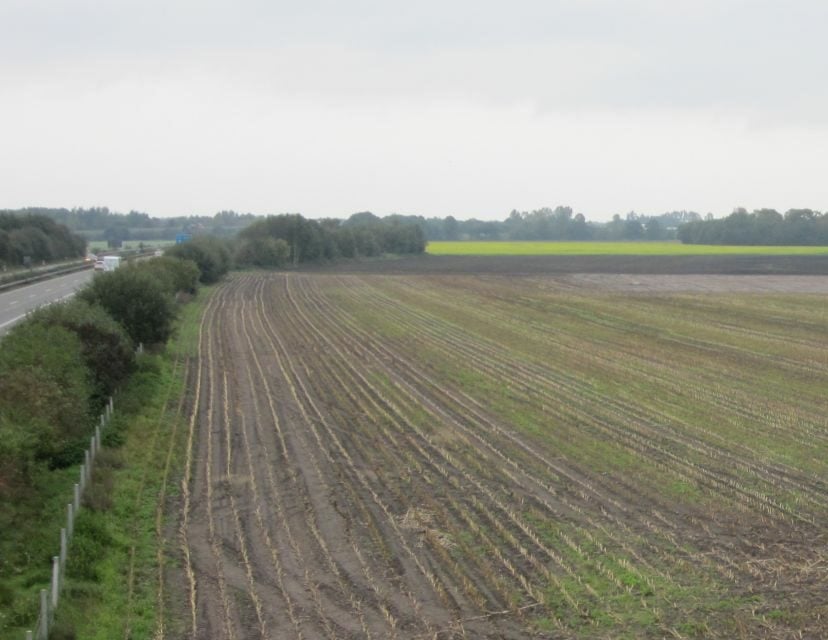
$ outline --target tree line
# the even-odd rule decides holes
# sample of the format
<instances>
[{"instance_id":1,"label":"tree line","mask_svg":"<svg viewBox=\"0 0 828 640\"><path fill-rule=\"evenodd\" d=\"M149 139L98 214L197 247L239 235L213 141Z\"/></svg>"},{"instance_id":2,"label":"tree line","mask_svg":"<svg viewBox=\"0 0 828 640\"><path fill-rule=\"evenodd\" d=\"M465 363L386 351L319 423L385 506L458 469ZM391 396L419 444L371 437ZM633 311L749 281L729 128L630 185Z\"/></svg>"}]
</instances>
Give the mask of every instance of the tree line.
<instances>
[{"instance_id":1,"label":"tree line","mask_svg":"<svg viewBox=\"0 0 828 640\"><path fill-rule=\"evenodd\" d=\"M27 260L33 263L48 262L83 257L86 249L86 240L78 234L73 233L65 226L57 223L46 215L16 215L8 213L0 213L0 267L24 265Z\"/></svg>"},{"instance_id":2,"label":"tree line","mask_svg":"<svg viewBox=\"0 0 828 640\"><path fill-rule=\"evenodd\" d=\"M403 232L398 227L415 224L420 229L425 241L440 240L536 240L540 241L591 240L675 240L677 227L685 223L702 219L700 214L690 211L675 211L653 216L642 215L631 212L623 216L617 214L607 223L589 221L570 207L558 206L525 211L513 210L504 220L488 221L475 219L459 220L452 216L442 218L392 214L381 218L367 211L354 214L346 220L326 219L315 221L314 229L303 229L301 235L308 238L310 254L318 258L370 256L385 252L409 252L408 247L420 240L409 230ZM251 224L272 218L302 217L297 214L263 216L226 210L211 216L180 216L168 218L157 218L136 210L125 214L114 212L105 207L71 209L27 208L14 212L19 214L48 216L89 240L107 240L112 248L127 240L171 240L179 233L225 237L235 236ZM278 223L267 223L283 234L283 228L303 225L286 221ZM380 234L366 231L365 227L382 225L385 230ZM301 251L296 253L297 263L303 261Z\"/></svg>"},{"instance_id":3,"label":"tree line","mask_svg":"<svg viewBox=\"0 0 828 640\"><path fill-rule=\"evenodd\" d=\"M88 240L106 240L111 248L118 248L125 240L172 240L180 233L231 239L255 222L259 224L254 235L246 234L248 240L263 231L274 240L281 239L288 243L289 255L285 261L295 264L312 260L374 256L386 253L406 253L417 252L419 246L425 244L425 229L418 219L402 216L392 215L381 218L369 212L356 213L346 220L336 219L310 220L298 214L287 214L263 216L226 210L220 211L212 216L180 216L168 218L156 218L142 212L134 211L124 214L111 211L106 207L68 209L64 208L29 208L0 212L20 218L45 217L65 226L68 230ZM241 255L257 259L255 254L272 250L255 244ZM419 231L410 226L422 227Z\"/></svg>"},{"instance_id":4,"label":"tree line","mask_svg":"<svg viewBox=\"0 0 828 640\"><path fill-rule=\"evenodd\" d=\"M13 214L20 216L46 216L89 241L106 240L111 248L118 248L125 240L173 240L178 233L193 234L207 234L222 237L231 237L258 217L251 213L238 213L234 211L220 211L211 216L206 215L198 216L193 215L162 218L154 217L146 213L133 210L125 214L112 211L107 207L75 208L59 208L30 207L16 210L4 210L0 213Z\"/></svg>"},{"instance_id":5,"label":"tree line","mask_svg":"<svg viewBox=\"0 0 828 640\"><path fill-rule=\"evenodd\" d=\"M588 221L583 214L574 212L571 207L560 206L553 208L546 207L529 211L513 210L504 220L486 221L476 219L458 220L452 216L441 218L425 218L421 216L404 216L400 219L419 224L428 241L622 241L645 240L671 240L676 238L676 231L679 226L688 222L702 219L700 214L690 211L675 211L653 216L642 215L632 212L622 216L616 213L610 222L603 223Z\"/></svg>"},{"instance_id":6,"label":"tree line","mask_svg":"<svg viewBox=\"0 0 828 640\"><path fill-rule=\"evenodd\" d=\"M257 266L281 266L348 258L373 257L385 254L415 254L425 252L426 238L420 226L399 216L380 218L369 212L362 212L353 215L344 221L333 219L317 220L307 219L298 214L271 216L257 220L240 232L236 245L236 259L239 264Z\"/></svg>"},{"instance_id":7,"label":"tree line","mask_svg":"<svg viewBox=\"0 0 828 640\"><path fill-rule=\"evenodd\" d=\"M198 263L206 282L213 282L234 263L244 266L266 266L277 267L344 258L373 257L391 253L396 254L423 253L427 241L422 227L416 220L394 215L381 218L369 212L356 213L345 220L331 219L315 220L305 218L299 214L285 214L262 217L239 216L233 212L220 212L216 217L226 220L245 220L248 226L238 229L234 237L214 235L201 228L189 228L195 241L186 242L167 249L167 254L193 260ZM34 210L21 210L29 213L0 213L0 264L21 265L26 255L36 262L84 256L86 240L63 225ZM105 210L78 210L71 213L80 221L97 220L115 215ZM122 217L142 224L146 223L145 215L133 212ZM63 213L69 210L51 210Z\"/></svg>"},{"instance_id":8,"label":"tree line","mask_svg":"<svg viewBox=\"0 0 828 640\"><path fill-rule=\"evenodd\" d=\"M678 239L682 242L688 244L743 245L828 245L828 215L809 209L789 209L784 215L773 209L759 209L749 213L743 208L739 208L725 218L693 221L680 227L678 231Z\"/></svg>"},{"instance_id":9,"label":"tree line","mask_svg":"<svg viewBox=\"0 0 828 640\"><path fill-rule=\"evenodd\" d=\"M212 216L183 216L159 219L134 210L122 215L104 207L85 209L54 209L32 208L17 211L37 222L34 230L14 231L16 251L9 250L10 231L0 224L0 259L13 264L25 249L33 254L47 245L42 238L47 218L68 226L56 248L67 247L66 233L75 238L73 247L78 247L77 233L89 239L106 238L112 247L127 239L144 240L173 239L177 233L240 239L233 252L242 264L265 265L299 264L306 261L375 256L384 253L417 253L420 245L430 241L494 240L529 241L599 241L679 240L685 243L732 244L826 244L826 215L812 209L792 209L783 214L771 209L758 209L751 213L739 208L722 220L685 210L668 212L657 215L617 214L608 222L593 222L566 205L525 211L514 210L502 220L459 220L452 216L442 218L392 214L383 218L368 212L355 213L346 220L334 219L309 220L298 214L263 216L232 211L221 211ZM0 213L0 221L13 218L8 211ZM53 227L47 234L56 235Z\"/></svg>"},{"instance_id":10,"label":"tree line","mask_svg":"<svg viewBox=\"0 0 828 640\"><path fill-rule=\"evenodd\" d=\"M285 214L260 218L244 229L232 240L203 235L165 249L165 255L193 261L199 268L203 282L208 284L216 281L233 266L271 268L295 267L303 264L341 259L373 257L389 254L415 254L424 252L426 243L422 230L418 225L390 217L381 219L368 212L355 214L345 221L308 219L298 214Z\"/></svg>"}]
</instances>

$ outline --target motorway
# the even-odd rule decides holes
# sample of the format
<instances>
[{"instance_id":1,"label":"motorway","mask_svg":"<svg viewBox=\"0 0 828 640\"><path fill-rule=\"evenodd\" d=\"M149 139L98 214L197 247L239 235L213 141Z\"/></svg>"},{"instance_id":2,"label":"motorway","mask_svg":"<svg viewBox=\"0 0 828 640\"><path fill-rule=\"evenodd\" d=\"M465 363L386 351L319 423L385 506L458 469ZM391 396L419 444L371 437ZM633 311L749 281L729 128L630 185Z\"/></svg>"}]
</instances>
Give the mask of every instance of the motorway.
<instances>
[{"instance_id":1,"label":"motorway","mask_svg":"<svg viewBox=\"0 0 828 640\"><path fill-rule=\"evenodd\" d=\"M28 312L38 307L71 297L77 290L90 281L93 276L93 269L88 269L14 289L0 294L0 335L4 334L13 324L24 318Z\"/></svg>"}]
</instances>

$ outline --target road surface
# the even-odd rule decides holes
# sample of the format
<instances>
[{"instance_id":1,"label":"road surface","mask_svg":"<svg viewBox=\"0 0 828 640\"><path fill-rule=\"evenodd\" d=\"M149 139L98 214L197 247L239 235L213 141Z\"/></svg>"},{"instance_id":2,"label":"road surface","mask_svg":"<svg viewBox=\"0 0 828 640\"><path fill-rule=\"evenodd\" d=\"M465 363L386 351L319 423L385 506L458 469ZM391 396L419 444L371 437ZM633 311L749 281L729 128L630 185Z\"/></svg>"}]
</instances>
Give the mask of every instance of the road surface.
<instances>
[{"instance_id":1,"label":"road surface","mask_svg":"<svg viewBox=\"0 0 828 640\"><path fill-rule=\"evenodd\" d=\"M0 335L4 334L14 324L25 317L28 312L38 307L71 297L77 290L90 281L94 272L90 269L46 280L6 292L0 293Z\"/></svg>"}]
</instances>

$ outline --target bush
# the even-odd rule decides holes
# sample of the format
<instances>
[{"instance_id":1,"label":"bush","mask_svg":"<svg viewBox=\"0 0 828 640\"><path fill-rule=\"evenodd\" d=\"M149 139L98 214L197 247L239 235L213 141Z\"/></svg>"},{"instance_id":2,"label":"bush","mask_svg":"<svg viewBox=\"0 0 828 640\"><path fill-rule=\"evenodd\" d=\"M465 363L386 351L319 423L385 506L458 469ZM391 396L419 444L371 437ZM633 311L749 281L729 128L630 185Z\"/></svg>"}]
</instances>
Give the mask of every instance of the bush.
<instances>
[{"instance_id":1,"label":"bush","mask_svg":"<svg viewBox=\"0 0 828 640\"><path fill-rule=\"evenodd\" d=\"M130 339L123 327L117 322L101 306L93 306L84 300L76 298L68 302L55 304L39 309L30 315L30 321L48 326L60 326L72 332L80 339L82 354L86 364L92 374L95 386L92 400L94 406L100 407L124 379L128 376L134 365L134 348Z\"/></svg>"},{"instance_id":2,"label":"bush","mask_svg":"<svg viewBox=\"0 0 828 640\"><path fill-rule=\"evenodd\" d=\"M238 265L265 267L282 267L287 263L290 253L290 248L286 241L280 238L258 236L253 238L240 241L236 253L235 260Z\"/></svg>"},{"instance_id":3,"label":"bush","mask_svg":"<svg viewBox=\"0 0 828 640\"><path fill-rule=\"evenodd\" d=\"M107 526L106 515L99 511L81 510L76 520L71 553L68 558L67 565L67 573L75 579L98 582L100 578L99 559L105 554L105 550L115 542Z\"/></svg>"},{"instance_id":4,"label":"bush","mask_svg":"<svg viewBox=\"0 0 828 640\"><path fill-rule=\"evenodd\" d=\"M111 510L113 504L114 478L113 468L100 464L96 459L96 463L93 469L93 479L85 491L83 498L83 503L85 507L97 512L102 512Z\"/></svg>"},{"instance_id":5,"label":"bush","mask_svg":"<svg viewBox=\"0 0 828 640\"><path fill-rule=\"evenodd\" d=\"M225 242L211 237L201 236L187 242L175 245L165 250L165 256L194 261L200 270L200 282L207 284L215 283L230 269L230 253Z\"/></svg>"},{"instance_id":6,"label":"bush","mask_svg":"<svg viewBox=\"0 0 828 640\"><path fill-rule=\"evenodd\" d=\"M96 275L91 284L79 293L78 297L92 304L97 304L104 308L112 317L122 325L134 343L154 344L166 342L171 334L175 311L173 299L161 283L150 273L134 266L126 266L113 271Z\"/></svg>"},{"instance_id":7,"label":"bush","mask_svg":"<svg viewBox=\"0 0 828 640\"><path fill-rule=\"evenodd\" d=\"M197 289L200 273L198 265L192 260L166 256L139 263L137 267L151 274L161 282L166 290L173 295L180 292L195 293Z\"/></svg>"},{"instance_id":8,"label":"bush","mask_svg":"<svg viewBox=\"0 0 828 640\"><path fill-rule=\"evenodd\" d=\"M49 632L49 640L77 640L77 637L74 625L70 621L66 621L58 618L55 623L51 628Z\"/></svg>"},{"instance_id":9,"label":"bush","mask_svg":"<svg viewBox=\"0 0 828 640\"><path fill-rule=\"evenodd\" d=\"M16 215L9 212L0 212L0 264L22 264L24 257L28 257L35 262L63 259L83 256L86 244L85 238L71 232L68 228L43 215Z\"/></svg>"},{"instance_id":10,"label":"bush","mask_svg":"<svg viewBox=\"0 0 828 640\"><path fill-rule=\"evenodd\" d=\"M25 322L13 328L0 344L0 395L3 399L0 409L0 456L5 462L1 466L8 466L10 459L19 459L16 472L25 474L26 465L36 458L48 460L52 466L62 466L68 463L62 456L83 440L90 427L90 410L89 400L92 389L91 376L82 356L82 344L77 336L63 327Z\"/></svg>"},{"instance_id":11,"label":"bush","mask_svg":"<svg viewBox=\"0 0 828 640\"><path fill-rule=\"evenodd\" d=\"M14 420L0 411L0 506L0 513L11 503L13 498L21 493L22 489L28 484L31 464L35 458L40 440L45 438L39 434L47 435L49 425L40 420L38 424L26 424L21 420ZM0 374L0 393L5 393L3 386L4 375Z\"/></svg>"}]
</instances>

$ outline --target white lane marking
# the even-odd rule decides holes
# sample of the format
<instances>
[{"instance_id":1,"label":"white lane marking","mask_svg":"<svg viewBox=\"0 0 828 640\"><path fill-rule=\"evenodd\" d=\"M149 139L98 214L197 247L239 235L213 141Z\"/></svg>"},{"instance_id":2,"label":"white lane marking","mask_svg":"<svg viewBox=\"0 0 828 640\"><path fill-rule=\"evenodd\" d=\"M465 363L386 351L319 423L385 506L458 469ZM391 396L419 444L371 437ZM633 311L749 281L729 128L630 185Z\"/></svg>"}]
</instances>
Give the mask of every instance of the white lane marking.
<instances>
[{"instance_id":1,"label":"white lane marking","mask_svg":"<svg viewBox=\"0 0 828 640\"><path fill-rule=\"evenodd\" d=\"M18 321L26 316L28 312L26 312L0 324L0 329L1 329L13 323ZM61 301L74 295L77 292L73 292L69 293L41 306L47 306L50 304ZM30 311L35 310L31 309Z\"/></svg>"},{"instance_id":2,"label":"white lane marking","mask_svg":"<svg viewBox=\"0 0 828 640\"><path fill-rule=\"evenodd\" d=\"M19 320L24 317L25 317L26 314L22 314L18 316L0 324L0 329Z\"/></svg>"},{"instance_id":3,"label":"white lane marking","mask_svg":"<svg viewBox=\"0 0 828 640\"><path fill-rule=\"evenodd\" d=\"M46 294L47 293L50 293L52 290L50 287L49 289L45 289Z\"/></svg>"},{"instance_id":4,"label":"white lane marking","mask_svg":"<svg viewBox=\"0 0 828 640\"><path fill-rule=\"evenodd\" d=\"M16 300L9 302L9 306L18 304L20 302Z\"/></svg>"}]
</instances>

